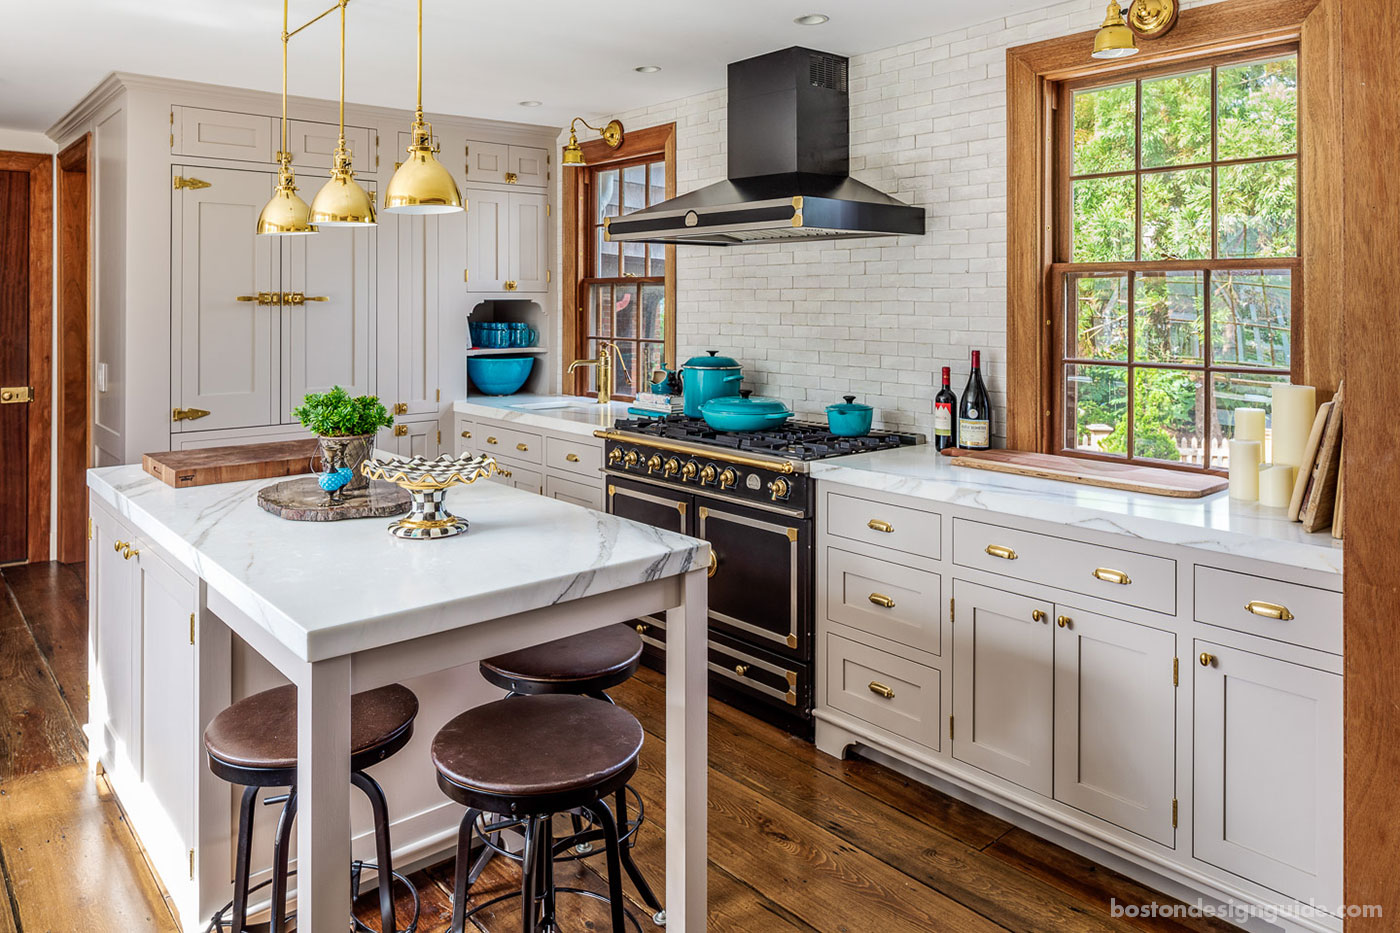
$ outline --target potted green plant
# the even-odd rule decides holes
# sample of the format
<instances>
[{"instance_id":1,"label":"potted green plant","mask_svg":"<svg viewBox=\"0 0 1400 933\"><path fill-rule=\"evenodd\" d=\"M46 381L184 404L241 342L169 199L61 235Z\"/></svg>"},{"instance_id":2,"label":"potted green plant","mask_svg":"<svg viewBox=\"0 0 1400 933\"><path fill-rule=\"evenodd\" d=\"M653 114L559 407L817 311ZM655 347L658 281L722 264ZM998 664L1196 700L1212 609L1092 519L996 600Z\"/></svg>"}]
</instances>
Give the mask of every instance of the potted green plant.
<instances>
[{"instance_id":1,"label":"potted green plant","mask_svg":"<svg viewBox=\"0 0 1400 933\"><path fill-rule=\"evenodd\" d=\"M372 453L376 431L393 424L393 418L379 398L369 395L353 397L342 387L334 386L329 392L308 394L293 413L306 428L318 436L323 464L328 468L341 465L353 470L353 477L343 491L348 492L367 487L369 480L360 473L360 466Z\"/></svg>"}]
</instances>

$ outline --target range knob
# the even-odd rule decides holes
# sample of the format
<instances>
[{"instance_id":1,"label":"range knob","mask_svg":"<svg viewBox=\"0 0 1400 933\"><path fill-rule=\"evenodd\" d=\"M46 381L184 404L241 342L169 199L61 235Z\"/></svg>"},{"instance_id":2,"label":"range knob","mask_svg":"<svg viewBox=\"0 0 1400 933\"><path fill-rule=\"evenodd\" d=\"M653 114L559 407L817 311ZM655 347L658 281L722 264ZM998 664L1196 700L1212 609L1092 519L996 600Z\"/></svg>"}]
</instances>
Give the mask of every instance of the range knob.
<instances>
[{"instance_id":1,"label":"range knob","mask_svg":"<svg viewBox=\"0 0 1400 933\"><path fill-rule=\"evenodd\" d=\"M609 451L608 458L608 463L611 465L618 463L623 459L623 451L619 448L615 447Z\"/></svg>"},{"instance_id":2,"label":"range knob","mask_svg":"<svg viewBox=\"0 0 1400 933\"><path fill-rule=\"evenodd\" d=\"M720 473L719 480L719 488L722 490L732 488L736 485L738 478L738 473L732 468L726 468Z\"/></svg>"},{"instance_id":3,"label":"range knob","mask_svg":"<svg viewBox=\"0 0 1400 933\"><path fill-rule=\"evenodd\" d=\"M714 464L707 464L702 470L700 474L700 481L702 485L713 485L716 481L718 474L718 470Z\"/></svg>"},{"instance_id":4,"label":"range knob","mask_svg":"<svg viewBox=\"0 0 1400 933\"><path fill-rule=\"evenodd\" d=\"M695 479L699 472L699 467L697 462L692 459L685 463L681 471L681 477L682 481L691 481Z\"/></svg>"},{"instance_id":5,"label":"range knob","mask_svg":"<svg viewBox=\"0 0 1400 933\"><path fill-rule=\"evenodd\" d=\"M672 457L666 461L664 468L664 477L668 478L679 472L681 468L681 464L678 458Z\"/></svg>"},{"instance_id":6,"label":"range knob","mask_svg":"<svg viewBox=\"0 0 1400 933\"><path fill-rule=\"evenodd\" d=\"M662 460L659 455L653 454L647 461L646 465L648 476L658 471L662 468Z\"/></svg>"},{"instance_id":7,"label":"range knob","mask_svg":"<svg viewBox=\"0 0 1400 933\"><path fill-rule=\"evenodd\" d=\"M786 479L779 477L768 483L767 487L770 493L771 499L774 501L787 498L790 492L790 485Z\"/></svg>"},{"instance_id":8,"label":"range knob","mask_svg":"<svg viewBox=\"0 0 1400 933\"><path fill-rule=\"evenodd\" d=\"M638 452L634 449L627 452L623 459L624 465L627 467L633 467L639 462L640 458Z\"/></svg>"}]
</instances>

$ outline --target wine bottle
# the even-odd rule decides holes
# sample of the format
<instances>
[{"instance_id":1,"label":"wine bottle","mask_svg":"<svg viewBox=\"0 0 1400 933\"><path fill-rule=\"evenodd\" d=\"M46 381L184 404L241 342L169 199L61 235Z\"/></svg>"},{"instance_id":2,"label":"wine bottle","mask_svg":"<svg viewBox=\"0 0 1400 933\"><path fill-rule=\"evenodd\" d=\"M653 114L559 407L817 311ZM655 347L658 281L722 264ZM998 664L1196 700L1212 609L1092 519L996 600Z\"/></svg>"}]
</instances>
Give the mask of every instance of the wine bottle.
<instances>
[{"instance_id":1,"label":"wine bottle","mask_svg":"<svg viewBox=\"0 0 1400 933\"><path fill-rule=\"evenodd\" d=\"M954 421L954 411L957 406L957 398L950 388L951 367L942 367L942 387L935 397L934 404L934 442L936 450L942 450L956 446L957 442Z\"/></svg>"},{"instance_id":2,"label":"wine bottle","mask_svg":"<svg viewBox=\"0 0 1400 933\"><path fill-rule=\"evenodd\" d=\"M971 354L971 369L968 381L960 402L957 436L960 447L969 450L984 450L990 448L991 424L990 400L980 372L980 351L973 350Z\"/></svg>"}]
</instances>

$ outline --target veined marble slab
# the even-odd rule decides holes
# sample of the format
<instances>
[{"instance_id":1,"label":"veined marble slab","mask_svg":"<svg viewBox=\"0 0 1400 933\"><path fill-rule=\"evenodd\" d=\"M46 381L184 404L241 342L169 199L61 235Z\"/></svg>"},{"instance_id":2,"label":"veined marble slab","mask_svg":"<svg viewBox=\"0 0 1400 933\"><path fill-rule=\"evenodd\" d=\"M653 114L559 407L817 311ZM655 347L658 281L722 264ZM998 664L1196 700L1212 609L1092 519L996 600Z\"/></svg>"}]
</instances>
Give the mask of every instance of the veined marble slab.
<instances>
[{"instance_id":1,"label":"veined marble slab","mask_svg":"<svg viewBox=\"0 0 1400 933\"><path fill-rule=\"evenodd\" d=\"M1230 500L1227 492L1200 499L1178 499L956 467L930 446L914 446L810 463L810 473L816 479L1087 529L1250 558L1341 575L1343 567L1343 544L1328 533L1307 534L1300 523L1289 522L1286 511Z\"/></svg>"},{"instance_id":2,"label":"veined marble slab","mask_svg":"<svg viewBox=\"0 0 1400 933\"><path fill-rule=\"evenodd\" d=\"M174 489L146 474L138 464L88 470L88 487L157 546L207 581L300 658L314 661L677 575L709 561L706 542L484 480L448 490L446 507L471 522L468 534L440 540L407 541L387 533L387 518L318 523L284 521L260 509L255 497L264 480Z\"/></svg>"},{"instance_id":3,"label":"veined marble slab","mask_svg":"<svg viewBox=\"0 0 1400 933\"><path fill-rule=\"evenodd\" d=\"M605 407L582 397L518 394L509 396L472 398L454 401L454 413L501 421L558 432L565 432L591 437L596 430L611 429L618 418L627 418L628 403L611 402ZM552 408L521 408L520 406L567 402L572 407Z\"/></svg>"}]
</instances>

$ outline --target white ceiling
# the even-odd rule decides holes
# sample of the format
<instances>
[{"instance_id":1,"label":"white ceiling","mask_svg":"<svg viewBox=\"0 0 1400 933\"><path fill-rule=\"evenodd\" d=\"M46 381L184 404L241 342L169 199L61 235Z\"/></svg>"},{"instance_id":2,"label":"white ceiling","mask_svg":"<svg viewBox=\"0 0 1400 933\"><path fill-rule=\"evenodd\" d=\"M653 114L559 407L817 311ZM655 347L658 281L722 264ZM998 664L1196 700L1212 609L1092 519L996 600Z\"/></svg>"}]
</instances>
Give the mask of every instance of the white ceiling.
<instances>
[{"instance_id":1,"label":"white ceiling","mask_svg":"<svg viewBox=\"0 0 1400 933\"><path fill-rule=\"evenodd\" d=\"M428 0L425 4L425 107L432 111L557 126L580 113L618 112L723 87L727 62L798 44L842 54L871 51L1041 6L1045 0L650 0L542 0L475 2ZM0 127L45 131L109 72L122 71L269 91L279 90L281 4L276 0L31 0L6 4L5 51L0 58ZM365 104L411 108L414 89L414 0L352 0L347 8L348 99ZM291 40L290 91L297 96L336 97L336 17L332 15ZM325 9L334 0L291 0L293 27ZM811 27L794 25L793 17L814 12L830 15L830 23ZM635 74L638 65L661 65L658 74ZM544 106L526 109L517 102L534 99Z\"/></svg>"}]
</instances>

